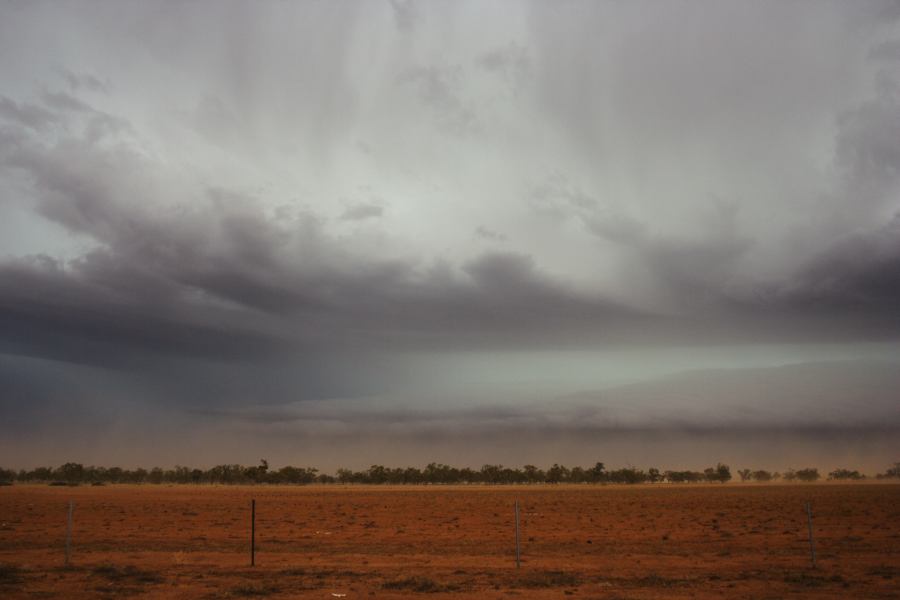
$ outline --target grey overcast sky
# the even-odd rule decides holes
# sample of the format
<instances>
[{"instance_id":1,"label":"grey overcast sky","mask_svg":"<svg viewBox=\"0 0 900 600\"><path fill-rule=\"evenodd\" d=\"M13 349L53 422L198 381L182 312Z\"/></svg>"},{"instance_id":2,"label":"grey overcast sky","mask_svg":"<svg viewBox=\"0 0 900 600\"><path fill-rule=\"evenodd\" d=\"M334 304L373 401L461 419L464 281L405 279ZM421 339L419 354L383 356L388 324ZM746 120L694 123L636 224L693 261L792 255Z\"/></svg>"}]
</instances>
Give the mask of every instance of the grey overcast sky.
<instances>
[{"instance_id":1,"label":"grey overcast sky","mask_svg":"<svg viewBox=\"0 0 900 600\"><path fill-rule=\"evenodd\" d=\"M257 462L360 467L372 463L611 462L678 467L725 460L781 469L790 460L876 469L900 457L900 42L900 1L764 1L582 2L473 1L133 2L129 1L3 2L0 19L0 454L10 467L74 460L132 465Z\"/></svg>"}]
</instances>

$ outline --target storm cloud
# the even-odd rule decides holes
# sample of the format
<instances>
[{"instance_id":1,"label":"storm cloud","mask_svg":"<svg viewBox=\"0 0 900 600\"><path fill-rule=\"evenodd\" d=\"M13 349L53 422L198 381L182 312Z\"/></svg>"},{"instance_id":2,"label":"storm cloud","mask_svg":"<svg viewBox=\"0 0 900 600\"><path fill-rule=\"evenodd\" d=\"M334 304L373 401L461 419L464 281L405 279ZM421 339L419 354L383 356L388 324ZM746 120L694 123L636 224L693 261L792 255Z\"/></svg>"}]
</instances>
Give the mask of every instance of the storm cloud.
<instances>
[{"instance_id":1,"label":"storm cloud","mask_svg":"<svg viewBox=\"0 0 900 600\"><path fill-rule=\"evenodd\" d=\"M599 410L585 389L606 390L684 371L844 361L896 362L900 323L900 17L893 2L832 3L718 2L664 5L585 2L389 2L146 5L138 2L14 3L0 9L0 345L3 421L28 424L29 436L3 446L17 461L42 452L72 401L87 408L79 430L127 428L138 419L165 424L174 440L199 423L246 422L263 438L267 427L292 428L298 403L312 403L345 433L418 436L437 418L443 437L473 431L587 435L578 410L554 420L554 406L575 394ZM723 405L724 391L702 394L701 406L671 427L782 427L782 416L705 423L705 410ZM629 428L656 424L668 401L641 388ZM863 408L864 426L900 426L895 410ZM791 427L834 430L840 421L791 418ZM786 378L772 395L789 403L800 382ZM591 431L616 429L616 422L600 420Z\"/></svg>"}]
</instances>

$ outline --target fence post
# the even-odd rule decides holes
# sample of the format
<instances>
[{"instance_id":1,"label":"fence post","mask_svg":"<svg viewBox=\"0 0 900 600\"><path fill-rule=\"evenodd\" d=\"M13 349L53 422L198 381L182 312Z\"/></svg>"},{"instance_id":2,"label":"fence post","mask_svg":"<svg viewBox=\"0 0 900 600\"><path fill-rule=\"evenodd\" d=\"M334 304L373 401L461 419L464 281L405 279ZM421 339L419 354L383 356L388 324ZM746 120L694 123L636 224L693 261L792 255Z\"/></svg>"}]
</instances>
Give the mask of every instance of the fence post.
<instances>
[{"instance_id":1,"label":"fence post","mask_svg":"<svg viewBox=\"0 0 900 600\"><path fill-rule=\"evenodd\" d=\"M71 558L71 545L73 521L74 502L70 500L68 507L67 525L65 547L65 566L69 566Z\"/></svg>"},{"instance_id":2,"label":"fence post","mask_svg":"<svg viewBox=\"0 0 900 600\"><path fill-rule=\"evenodd\" d=\"M811 558L812 567L815 568L816 566L816 558L814 541L812 519L811 507L811 503L807 501L806 505L806 509L808 520L808 525L809 539Z\"/></svg>"},{"instance_id":3,"label":"fence post","mask_svg":"<svg viewBox=\"0 0 900 600\"><path fill-rule=\"evenodd\" d=\"M251 499L251 550L250 563L251 567L255 565L255 499Z\"/></svg>"},{"instance_id":4,"label":"fence post","mask_svg":"<svg viewBox=\"0 0 900 600\"><path fill-rule=\"evenodd\" d=\"M515 504L515 532L516 554L516 569L520 568L520 537L519 514L519 502L517 498Z\"/></svg>"}]
</instances>

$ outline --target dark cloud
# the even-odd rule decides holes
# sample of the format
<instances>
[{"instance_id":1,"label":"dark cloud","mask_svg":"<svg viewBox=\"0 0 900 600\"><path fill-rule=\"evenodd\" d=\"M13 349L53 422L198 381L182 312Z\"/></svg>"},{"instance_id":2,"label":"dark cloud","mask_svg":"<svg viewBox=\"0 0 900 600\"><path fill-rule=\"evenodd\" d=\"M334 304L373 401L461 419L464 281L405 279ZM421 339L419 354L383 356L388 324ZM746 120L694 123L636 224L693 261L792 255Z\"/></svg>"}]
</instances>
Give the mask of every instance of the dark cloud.
<instances>
[{"instance_id":1,"label":"dark cloud","mask_svg":"<svg viewBox=\"0 0 900 600\"><path fill-rule=\"evenodd\" d=\"M8 97L0 96L0 117L7 121L11 121L35 130L40 130L50 126L57 122L57 115L53 112L39 105L28 103L18 103Z\"/></svg>"},{"instance_id":2,"label":"dark cloud","mask_svg":"<svg viewBox=\"0 0 900 600\"><path fill-rule=\"evenodd\" d=\"M662 297L672 306L681 308L684 304L713 304L725 294L732 281L739 279L735 272L737 263L753 245L753 240L740 232L737 225L738 207L732 204L712 202L701 215L708 230L703 236L669 236L651 232L646 224L614 206L604 204L559 173L555 173L530 189L530 204L537 213L558 219L570 219L580 222L586 231L600 239L617 245L626 255L633 278L649 277L654 287L654 295Z\"/></svg>"},{"instance_id":3,"label":"dark cloud","mask_svg":"<svg viewBox=\"0 0 900 600\"><path fill-rule=\"evenodd\" d=\"M900 213L888 223L872 231L853 234L838 240L826 251L817 256L776 291L778 300L795 309L819 311L832 314L886 316L895 323L900 321L895 308L900 304Z\"/></svg>"},{"instance_id":4,"label":"dark cloud","mask_svg":"<svg viewBox=\"0 0 900 600\"><path fill-rule=\"evenodd\" d=\"M486 241L497 242L504 242L508 239L506 235L483 226L479 226L474 232L475 236Z\"/></svg>"},{"instance_id":5,"label":"dark cloud","mask_svg":"<svg viewBox=\"0 0 900 600\"><path fill-rule=\"evenodd\" d=\"M350 344L415 343L456 346L468 335L471 345L486 342L503 345L549 333L561 341L568 332L581 330L597 336L621 320L636 319L636 313L608 300L578 293L540 271L529 256L520 254L486 254L463 265L461 270L428 268L414 260L380 259L361 254L324 230L322 219L307 211L281 217L267 215L249 195L213 187L187 205L175 204L142 209L141 196L154 188L157 166L128 146L127 137L107 137L100 141L72 135L49 145L35 140L4 158L4 164L29 174L37 199L37 210L45 218L94 241L98 248L79 258L63 262L43 257L6 262L2 300L14 340L36 354L42 346L56 355L71 353L59 338L75 341L81 336L92 344L114 349L117 343L135 349L222 358L267 355L284 347L302 348ZM382 207L358 204L343 215L343 219L375 217Z\"/></svg>"},{"instance_id":6,"label":"dark cloud","mask_svg":"<svg viewBox=\"0 0 900 600\"><path fill-rule=\"evenodd\" d=\"M900 364L889 362L847 362L797 364L777 368L731 369L691 371L598 391L583 391L544 402L506 406L498 404L473 407L376 407L365 401L305 402L272 407L249 407L199 411L204 415L245 423L296 427L298 431L309 432L321 426L338 424L348 432L394 430L405 435L428 434L447 435L457 431L595 433L622 431L693 431L807 429L819 431L857 429L900 430L900 412L893 395L900 382ZM854 394L853 405L847 403L846 394Z\"/></svg>"},{"instance_id":7,"label":"dark cloud","mask_svg":"<svg viewBox=\"0 0 900 600\"><path fill-rule=\"evenodd\" d=\"M416 67L408 70L400 77L399 83L414 86L421 102L433 112L437 125L446 131L460 135L464 135L479 132L482 127L475 109L464 100L463 92L464 70L460 65L450 65L446 66L438 66Z\"/></svg>"},{"instance_id":8,"label":"dark cloud","mask_svg":"<svg viewBox=\"0 0 900 600\"><path fill-rule=\"evenodd\" d=\"M505 79L513 93L517 93L533 78L533 66L530 54L526 48L514 42L511 42L505 46L500 47L485 53L478 58L477 64L487 71L497 74Z\"/></svg>"},{"instance_id":9,"label":"dark cloud","mask_svg":"<svg viewBox=\"0 0 900 600\"><path fill-rule=\"evenodd\" d=\"M413 29L418 18L418 14L415 3L411 0L388 0L394 17L395 24L398 30L402 32L408 32Z\"/></svg>"},{"instance_id":10,"label":"dark cloud","mask_svg":"<svg viewBox=\"0 0 900 600\"><path fill-rule=\"evenodd\" d=\"M390 464L420 464L407 458L425 453L421 465L434 460L480 467L486 454L505 464L590 464L599 459L610 465L627 464L681 468L687 465L705 466L717 460L777 469L796 467L799 461L832 467L829 461L845 461L860 468L881 469L884 457L897 449L895 437L900 426L900 414L893 399L900 372L896 363L867 363L854 361L792 365L778 368L693 371L615 388L578 393L548 401L510 405L484 403L474 407L441 406L438 402L379 407L375 398L294 403L280 406L217 408L192 411L198 418L239 435L262 436L270 440L304 440L316 449L329 442L334 448L322 455L325 467L368 465L371 451ZM848 393L854 396L853 404L846 402Z\"/></svg>"},{"instance_id":11,"label":"dark cloud","mask_svg":"<svg viewBox=\"0 0 900 600\"><path fill-rule=\"evenodd\" d=\"M875 45L871 48L868 55L870 59L879 60L886 60L891 61L896 60L900 60L900 40L889 40Z\"/></svg>"},{"instance_id":12,"label":"dark cloud","mask_svg":"<svg viewBox=\"0 0 900 600\"><path fill-rule=\"evenodd\" d=\"M42 97L44 103L52 109L64 111L87 112L92 112L92 108L84 102L73 96L64 92L54 92L46 91Z\"/></svg>"},{"instance_id":13,"label":"dark cloud","mask_svg":"<svg viewBox=\"0 0 900 600\"><path fill-rule=\"evenodd\" d=\"M206 357L216 359L264 360L287 350L288 343L275 334L268 334L234 322L234 312L181 302L174 285L137 270L116 263L107 256L95 255L65 269L53 259L41 257L4 263L1 267L0 316L4 333L0 344L5 352L80 362L108 364L136 364L137 357L149 355L171 355Z\"/></svg>"},{"instance_id":14,"label":"dark cloud","mask_svg":"<svg viewBox=\"0 0 900 600\"><path fill-rule=\"evenodd\" d=\"M551 174L544 180L532 186L529 192L530 206L537 212L554 216L567 216L572 213L581 214L585 211L589 212L597 208L597 200L583 191L579 186L572 184L566 176L558 172Z\"/></svg>"},{"instance_id":15,"label":"dark cloud","mask_svg":"<svg viewBox=\"0 0 900 600\"><path fill-rule=\"evenodd\" d=\"M463 264L429 267L413 259L381 259L364 255L326 231L321 219L307 210L281 217L268 215L246 194L213 187L187 205L140 208L140 194L153 189L155 165L122 143L109 146L109 135L100 142L84 137L63 138L50 146L33 140L5 157L4 164L28 173L37 195L40 215L94 241L98 248L79 258L63 262L43 257L5 262L0 299L3 303L7 348L31 355L106 361L117 358L117 347L160 355L169 353L223 360L271 357L331 348L405 348L510 347L514 345L588 345L619 341L673 340L692 328L698 306L736 310L740 303L725 303L734 266L750 245L734 228L735 211L726 206L714 208L710 223L716 233L703 240L654 237L626 217L611 216L599 202L559 174L534 189L533 198L547 208L574 215L593 233L630 247L642 266L685 313L685 320L634 310L599 294L583 292L542 270L531 255L519 253L487 253ZM896 263L892 251L896 226L880 234L878 261L872 261L872 244L852 242L830 254L861 266L841 279L842 294L855 285L880 294L885 305L896 291L887 283ZM710 317L719 322L684 339L743 336L740 313ZM793 306L801 292L770 294L768 312L781 316L780 305ZM831 271L827 267L810 267L798 289L822 290L820 273ZM780 323L765 335L793 339ZM743 316L760 319L755 308ZM80 339L88 350L76 351ZM822 265L837 259L821 258Z\"/></svg>"},{"instance_id":16,"label":"dark cloud","mask_svg":"<svg viewBox=\"0 0 900 600\"><path fill-rule=\"evenodd\" d=\"M900 136L900 99L883 91L877 98L843 114L838 121L839 130L836 142L836 160L845 178L844 187L837 193L849 196L841 199L841 203L852 204L866 202L897 207L893 186L900 178L900 145L896 141Z\"/></svg>"},{"instance_id":17,"label":"dark cloud","mask_svg":"<svg viewBox=\"0 0 900 600\"><path fill-rule=\"evenodd\" d=\"M342 214L340 218L346 221L356 221L374 218L380 218L384 213L384 209L382 206L371 204L357 204L347 208Z\"/></svg>"},{"instance_id":18,"label":"dark cloud","mask_svg":"<svg viewBox=\"0 0 900 600\"><path fill-rule=\"evenodd\" d=\"M88 73L75 73L63 68L58 68L58 72L66 82L72 92L86 91L108 93L109 91L108 85L95 76Z\"/></svg>"}]
</instances>

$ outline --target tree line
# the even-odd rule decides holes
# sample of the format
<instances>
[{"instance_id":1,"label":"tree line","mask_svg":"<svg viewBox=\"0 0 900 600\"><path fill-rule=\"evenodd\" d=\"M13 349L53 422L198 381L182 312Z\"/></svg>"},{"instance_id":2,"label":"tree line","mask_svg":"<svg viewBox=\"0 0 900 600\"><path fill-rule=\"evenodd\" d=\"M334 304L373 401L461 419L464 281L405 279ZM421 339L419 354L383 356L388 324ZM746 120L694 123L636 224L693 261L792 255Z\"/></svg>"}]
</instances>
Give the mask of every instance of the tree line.
<instances>
[{"instance_id":1,"label":"tree line","mask_svg":"<svg viewBox=\"0 0 900 600\"><path fill-rule=\"evenodd\" d=\"M421 469L415 467L395 468L378 465L357 471L341 467L334 475L320 472L317 468L288 466L272 470L265 459L255 466L219 465L206 470L179 466L169 469L156 467L151 469L85 466L79 463L69 462L55 468L41 467L30 470L0 469L0 482L46 483L58 485L104 484L395 484L595 484L688 483L725 483L732 479L730 467L721 463L701 471L661 471L655 468L645 470L630 467L608 470L603 462L598 462L592 467L568 467L556 464L545 470L532 465L516 468L487 464L478 469L460 468L433 462ZM741 469L737 472L741 481L770 482L774 481L811 482L820 480L821 476L817 468L804 468L781 473L762 470ZM866 477L858 471L840 468L828 473L828 480L860 480ZM900 463L896 463L876 478L900 478Z\"/></svg>"}]
</instances>

